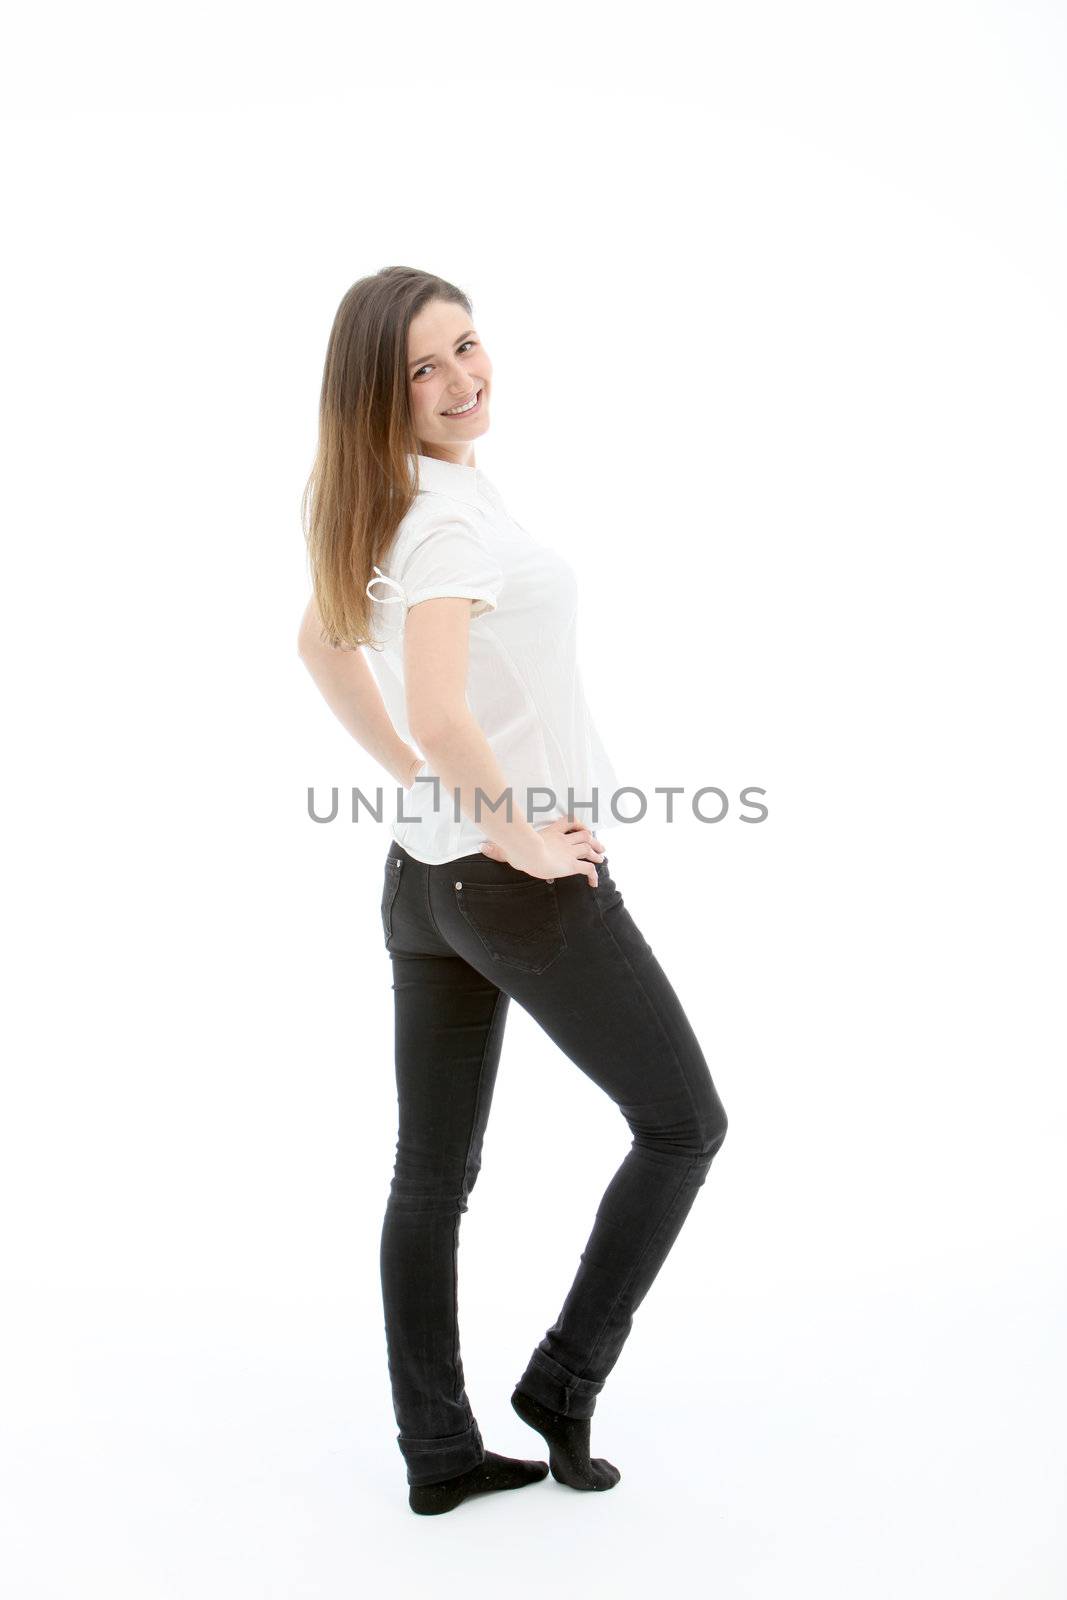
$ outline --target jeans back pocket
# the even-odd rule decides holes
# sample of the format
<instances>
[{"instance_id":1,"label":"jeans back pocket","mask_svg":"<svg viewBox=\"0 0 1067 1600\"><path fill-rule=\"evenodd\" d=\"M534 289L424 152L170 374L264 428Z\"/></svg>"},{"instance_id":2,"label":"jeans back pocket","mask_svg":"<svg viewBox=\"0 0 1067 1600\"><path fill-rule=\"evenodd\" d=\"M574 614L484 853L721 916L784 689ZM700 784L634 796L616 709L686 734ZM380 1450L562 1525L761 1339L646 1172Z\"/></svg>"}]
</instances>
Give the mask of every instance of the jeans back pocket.
<instances>
[{"instance_id":1,"label":"jeans back pocket","mask_svg":"<svg viewBox=\"0 0 1067 1600\"><path fill-rule=\"evenodd\" d=\"M545 880L526 877L522 880L507 883L457 882L454 889L458 910L494 961L531 973L542 973L567 947L554 884Z\"/></svg>"},{"instance_id":2,"label":"jeans back pocket","mask_svg":"<svg viewBox=\"0 0 1067 1600\"><path fill-rule=\"evenodd\" d=\"M396 856L389 856L386 862L381 907L382 924L386 950L390 948L392 932L393 907L399 889L404 858Z\"/></svg>"},{"instance_id":3,"label":"jeans back pocket","mask_svg":"<svg viewBox=\"0 0 1067 1600\"><path fill-rule=\"evenodd\" d=\"M596 899L598 908L601 913L614 910L623 903L623 897L610 873L608 857L605 855L604 859L597 864L597 890Z\"/></svg>"}]
</instances>

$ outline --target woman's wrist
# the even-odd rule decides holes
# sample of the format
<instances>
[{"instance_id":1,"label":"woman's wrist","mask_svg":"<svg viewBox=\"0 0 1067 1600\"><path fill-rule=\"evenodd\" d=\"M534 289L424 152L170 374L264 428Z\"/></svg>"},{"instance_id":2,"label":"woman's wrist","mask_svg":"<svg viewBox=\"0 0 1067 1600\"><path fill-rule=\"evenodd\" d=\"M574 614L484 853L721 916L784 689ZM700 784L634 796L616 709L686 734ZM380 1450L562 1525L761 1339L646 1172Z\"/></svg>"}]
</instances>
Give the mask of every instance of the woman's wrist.
<instances>
[{"instance_id":1,"label":"woman's wrist","mask_svg":"<svg viewBox=\"0 0 1067 1600\"><path fill-rule=\"evenodd\" d=\"M502 846L509 860L518 870L536 875L536 870L543 865L545 849L545 841L539 832L531 827L529 836L521 839L517 844L510 846Z\"/></svg>"},{"instance_id":2,"label":"woman's wrist","mask_svg":"<svg viewBox=\"0 0 1067 1600\"><path fill-rule=\"evenodd\" d=\"M419 771L426 763L426 758L416 752L412 752L411 756L405 766L401 779L402 785L406 791L412 788Z\"/></svg>"}]
</instances>

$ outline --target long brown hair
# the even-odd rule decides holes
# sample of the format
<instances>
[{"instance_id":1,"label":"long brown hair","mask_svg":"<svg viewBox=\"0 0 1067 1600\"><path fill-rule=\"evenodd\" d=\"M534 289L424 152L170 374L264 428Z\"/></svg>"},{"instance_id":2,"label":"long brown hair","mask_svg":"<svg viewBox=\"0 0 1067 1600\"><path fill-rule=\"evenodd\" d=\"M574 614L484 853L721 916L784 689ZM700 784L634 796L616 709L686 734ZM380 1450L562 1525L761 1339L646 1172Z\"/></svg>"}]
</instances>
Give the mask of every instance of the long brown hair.
<instances>
[{"instance_id":1,"label":"long brown hair","mask_svg":"<svg viewBox=\"0 0 1067 1600\"><path fill-rule=\"evenodd\" d=\"M472 315L472 303L458 287L426 271L392 265L355 282L341 300L330 332L321 387L317 455L300 504L311 579L323 626L322 640L338 648L377 647L371 628L372 602L365 589L417 494L409 460L420 448L412 420L407 370L409 324L428 302L438 299L454 301Z\"/></svg>"}]
</instances>

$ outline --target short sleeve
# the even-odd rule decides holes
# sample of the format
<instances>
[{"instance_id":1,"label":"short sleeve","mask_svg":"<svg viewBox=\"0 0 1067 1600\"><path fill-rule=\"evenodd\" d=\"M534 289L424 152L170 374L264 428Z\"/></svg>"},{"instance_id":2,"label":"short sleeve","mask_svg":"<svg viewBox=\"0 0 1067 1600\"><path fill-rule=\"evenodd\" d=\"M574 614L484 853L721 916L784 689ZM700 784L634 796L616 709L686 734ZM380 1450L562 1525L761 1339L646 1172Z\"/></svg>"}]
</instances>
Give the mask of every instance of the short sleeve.
<instances>
[{"instance_id":1,"label":"short sleeve","mask_svg":"<svg viewBox=\"0 0 1067 1600\"><path fill-rule=\"evenodd\" d=\"M471 617L495 609L504 581L503 571L482 535L472 524L450 509L404 540L395 569L396 579L402 590L406 609L424 600L441 597L466 597L472 599Z\"/></svg>"}]
</instances>

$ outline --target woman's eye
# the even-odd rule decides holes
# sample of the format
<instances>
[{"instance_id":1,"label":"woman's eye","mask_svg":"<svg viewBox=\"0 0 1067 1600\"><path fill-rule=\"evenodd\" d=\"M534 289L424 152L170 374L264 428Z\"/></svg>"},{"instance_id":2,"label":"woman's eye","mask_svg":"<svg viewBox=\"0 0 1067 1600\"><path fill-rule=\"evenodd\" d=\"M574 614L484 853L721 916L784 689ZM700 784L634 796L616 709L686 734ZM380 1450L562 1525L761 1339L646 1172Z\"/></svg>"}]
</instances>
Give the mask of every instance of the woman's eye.
<instances>
[{"instance_id":1,"label":"woman's eye","mask_svg":"<svg viewBox=\"0 0 1067 1600\"><path fill-rule=\"evenodd\" d=\"M473 346L478 342L474 340L468 340L463 342L459 347L459 351L465 350L469 346ZM425 366L420 368L412 375L413 379L418 378L421 373L429 369Z\"/></svg>"}]
</instances>

